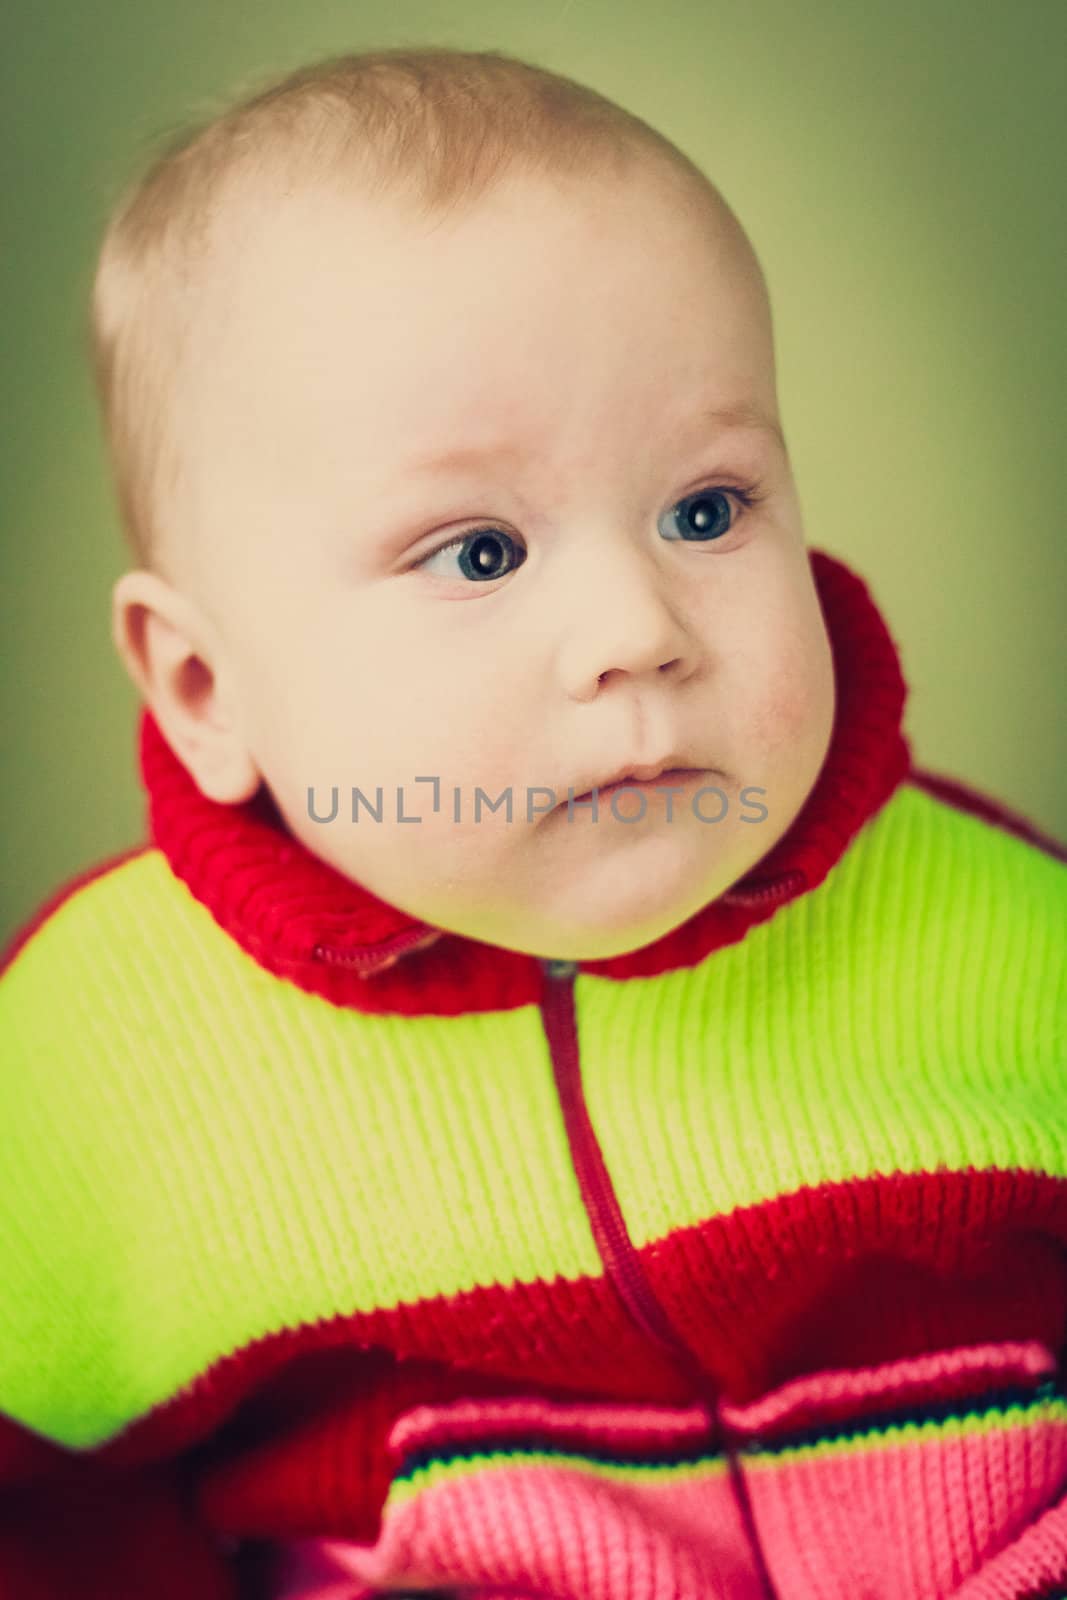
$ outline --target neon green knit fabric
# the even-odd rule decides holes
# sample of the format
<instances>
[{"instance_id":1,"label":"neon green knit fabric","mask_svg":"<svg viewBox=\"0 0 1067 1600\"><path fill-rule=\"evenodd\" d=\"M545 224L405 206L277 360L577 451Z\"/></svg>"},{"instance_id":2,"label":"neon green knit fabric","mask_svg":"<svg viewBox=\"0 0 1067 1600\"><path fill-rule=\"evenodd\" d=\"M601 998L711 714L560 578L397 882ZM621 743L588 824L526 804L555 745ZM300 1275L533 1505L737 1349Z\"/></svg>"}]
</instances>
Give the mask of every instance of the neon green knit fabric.
<instances>
[{"instance_id":1,"label":"neon green knit fabric","mask_svg":"<svg viewBox=\"0 0 1067 1600\"><path fill-rule=\"evenodd\" d=\"M277 1329L360 1309L392 1306L480 1285L600 1275L602 1267L575 1178L538 1008L442 1017L375 1016L337 1007L269 974L225 935L154 850L115 868L64 903L16 957L0 988L0 1032L7 1055L0 1123L11 1130L0 1179L3 1214L26 1219L0 1240L0 1404L25 1425L69 1446L92 1447L176 1392L217 1358ZM1004 1166L1067 1175L1067 868L1030 847L904 783L821 885L696 966L620 984L583 974L575 988L582 1070L591 1115L634 1243L639 1246L698 1220L818 1183L879 1173Z\"/></svg>"}]
</instances>

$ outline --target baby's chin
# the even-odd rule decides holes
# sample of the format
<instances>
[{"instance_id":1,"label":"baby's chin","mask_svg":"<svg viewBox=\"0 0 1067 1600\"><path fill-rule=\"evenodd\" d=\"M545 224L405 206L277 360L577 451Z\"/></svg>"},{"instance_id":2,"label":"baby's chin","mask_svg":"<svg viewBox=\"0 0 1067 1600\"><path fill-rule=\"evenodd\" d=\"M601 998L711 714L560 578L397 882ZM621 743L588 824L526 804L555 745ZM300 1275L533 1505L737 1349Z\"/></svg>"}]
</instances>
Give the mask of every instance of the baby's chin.
<instances>
[{"instance_id":1,"label":"baby's chin","mask_svg":"<svg viewBox=\"0 0 1067 1600\"><path fill-rule=\"evenodd\" d=\"M693 912L642 925L608 928L553 924L536 931L528 926L523 934L482 924L480 932L453 930L484 943L540 959L570 960L584 962L602 961L629 954L655 942L682 924Z\"/></svg>"},{"instance_id":2,"label":"baby's chin","mask_svg":"<svg viewBox=\"0 0 1067 1600\"><path fill-rule=\"evenodd\" d=\"M420 912L424 920L467 938L534 957L587 961L607 960L639 950L675 930L730 886L738 874L720 865L698 881L677 862L673 874L669 863L648 863L648 870L623 874L616 863L612 874L590 875L523 901L479 906L472 903L459 913L454 899L439 918Z\"/></svg>"}]
</instances>

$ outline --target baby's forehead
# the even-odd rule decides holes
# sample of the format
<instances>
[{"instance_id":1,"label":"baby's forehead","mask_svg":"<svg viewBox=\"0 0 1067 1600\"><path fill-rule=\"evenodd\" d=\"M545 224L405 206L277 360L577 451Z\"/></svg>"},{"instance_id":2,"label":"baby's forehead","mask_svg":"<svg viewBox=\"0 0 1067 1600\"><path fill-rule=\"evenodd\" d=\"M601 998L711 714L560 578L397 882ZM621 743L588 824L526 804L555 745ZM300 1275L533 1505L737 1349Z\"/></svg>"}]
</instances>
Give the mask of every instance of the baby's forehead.
<instances>
[{"instance_id":1,"label":"baby's forehead","mask_svg":"<svg viewBox=\"0 0 1067 1600\"><path fill-rule=\"evenodd\" d=\"M235 294L242 269L254 271L266 252L287 249L291 264L311 277L321 263L315 236L357 237L361 252L397 247L408 253L421 245L433 253L449 233L469 223L493 233L501 233L509 220L507 209L496 204L502 196L518 194L521 207L549 202L551 220L558 225L581 225L624 205L637 223L642 210L692 228L703 237L709 259L724 272L763 283L759 261L738 219L712 184L693 181L668 162L642 154L623 184L617 174L593 169L583 174L509 170L440 206L429 205L405 182L389 182L345 165L322 169L292 161L233 172L217 189L203 231L202 274L214 289Z\"/></svg>"},{"instance_id":2,"label":"baby's forehead","mask_svg":"<svg viewBox=\"0 0 1067 1600\"><path fill-rule=\"evenodd\" d=\"M558 412L568 401L560 385L583 347L596 363L611 343L634 353L631 367L619 362L619 386L633 388L635 407L648 403L641 386L688 389L692 372L726 354L727 364L758 375L752 387L773 395L773 363L762 275L730 216L699 221L689 254L706 261L700 272L729 286L728 316L710 319L695 303L706 285L699 275L684 317L667 290L657 294L660 237L684 199L652 173L647 180L653 239L647 246L633 228L630 201L602 179L531 190L501 188L437 216L420 211L403 196L375 194L342 177L286 184L260 175L228 190L213 219L205 290L198 302L192 389L183 400L195 428L197 407L223 406L225 427L241 428L240 409L262 414L272 389L287 420L303 430L329 390L346 407L352 432L365 417L367 387L377 385L375 427L407 426L406 402L416 384L420 435L463 442L468 426L485 435L484 402L515 407L507 432L523 433L524 389L546 394L546 370L554 374L550 405ZM610 280L621 254L626 256L637 300ZM495 236L519 218L516 245L496 251ZM598 304L619 294L620 326L607 322ZM527 294L525 254L534 243L542 243L545 265L532 260ZM335 416L324 412L322 426L340 439ZM492 282L493 273L514 280L509 288ZM540 337L543 298L546 338Z\"/></svg>"}]
</instances>

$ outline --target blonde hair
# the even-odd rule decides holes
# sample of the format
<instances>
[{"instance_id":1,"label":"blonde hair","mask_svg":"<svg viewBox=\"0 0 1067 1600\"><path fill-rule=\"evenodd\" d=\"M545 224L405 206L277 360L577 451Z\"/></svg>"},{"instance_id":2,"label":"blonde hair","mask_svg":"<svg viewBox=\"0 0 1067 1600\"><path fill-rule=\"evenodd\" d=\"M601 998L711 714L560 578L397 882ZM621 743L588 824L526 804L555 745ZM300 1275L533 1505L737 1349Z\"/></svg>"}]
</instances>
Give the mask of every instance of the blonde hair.
<instances>
[{"instance_id":1,"label":"blonde hair","mask_svg":"<svg viewBox=\"0 0 1067 1600\"><path fill-rule=\"evenodd\" d=\"M162 509L185 470L174 421L177 378L232 186L261 178L282 189L353 167L374 193L399 192L426 214L472 202L508 170L553 175L621 174L635 157L671 169L730 221L733 215L712 183L674 144L643 120L581 83L496 51L470 52L431 46L340 55L316 62L257 89L174 135L119 197L103 233L91 295L89 326L90 355L124 535L137 566L164 571Z\"/></svg>"}]
</instances>

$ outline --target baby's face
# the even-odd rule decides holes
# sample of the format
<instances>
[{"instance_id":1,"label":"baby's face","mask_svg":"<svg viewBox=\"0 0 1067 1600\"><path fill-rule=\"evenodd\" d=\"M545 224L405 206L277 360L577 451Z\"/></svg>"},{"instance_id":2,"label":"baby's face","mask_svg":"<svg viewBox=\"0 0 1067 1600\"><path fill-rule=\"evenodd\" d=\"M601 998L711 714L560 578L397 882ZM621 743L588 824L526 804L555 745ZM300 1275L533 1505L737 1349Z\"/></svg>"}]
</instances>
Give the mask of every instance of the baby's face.
<instances>
[{"instance_id":1,"label":"baby's face","mask_svg":"<svg viewBox=\"0 0 1067 1600\"><path fill-rule=\"evenodd\" d=\"M753 866L786 831L814 784L829 744L834 708L832 660L805 548L791 467L779 433L771 339L762 291L734 237L649 172L620 187L590 180L566 189L515 179L464 214L420 223L396 203L304 191L254 227L254 246L234 270L199 384L192 442L199 500L193 528L198 595L223 639L247 748L291 830L314 853L402 910L453 932L535 955L597 960L638 948L674 928ZM701 773L677 794L627 794L568 809L567 801L618 770L660 760ZM353 787L382 809L351 808ZM510 789L513 815L488 805Z\"/></svg>"}]
</instances>

